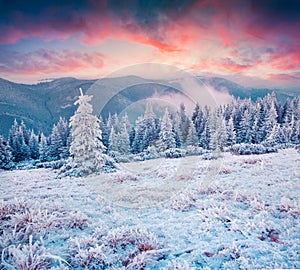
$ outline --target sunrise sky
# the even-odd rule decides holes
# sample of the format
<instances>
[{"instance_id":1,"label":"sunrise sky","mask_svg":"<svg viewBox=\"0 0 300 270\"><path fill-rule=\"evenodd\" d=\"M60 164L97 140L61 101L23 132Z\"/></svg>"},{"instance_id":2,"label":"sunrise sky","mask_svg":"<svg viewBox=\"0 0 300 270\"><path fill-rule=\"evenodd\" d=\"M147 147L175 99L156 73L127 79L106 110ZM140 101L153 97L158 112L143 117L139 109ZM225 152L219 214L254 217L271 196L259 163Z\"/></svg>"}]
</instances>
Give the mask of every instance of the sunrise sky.
<instances>
[{"instance_id":1,"label":"sunrise sky","mask_svg":"<svg viewBox=\"0 0 300 270\"><path fill-rule=\"evenodd\" d=\"M263 85L279 87L297 87L300 81L300 1L284 0L213 0L185 1L173 0L100 1L96 0L84 1L20 1L14 0L8 1L0 0L0 77L17 82L34 83L46 78L72 77L81 78L99 78L126 66L148 62L169 64L199 74L212 74L226 77L247 85Z\"/></svg>"}]
</instances>

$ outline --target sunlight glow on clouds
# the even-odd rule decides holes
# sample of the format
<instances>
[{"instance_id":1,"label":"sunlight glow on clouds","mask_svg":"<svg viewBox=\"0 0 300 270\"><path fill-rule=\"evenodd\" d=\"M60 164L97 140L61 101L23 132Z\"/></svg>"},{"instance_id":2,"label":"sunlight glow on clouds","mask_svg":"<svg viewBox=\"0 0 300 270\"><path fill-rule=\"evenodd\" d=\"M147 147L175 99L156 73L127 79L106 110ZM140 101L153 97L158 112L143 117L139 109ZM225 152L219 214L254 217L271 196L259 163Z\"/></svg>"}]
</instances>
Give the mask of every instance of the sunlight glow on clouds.
<instances>
[{"instance_id":1,"label":"sunlight glow on clouds","mask_svg":"<svg viewBox=\"0 0 300 270\"><path fill-rule=\"evenodd\" d=\"M85 78L98 77L114 71L114 69L137 63L149 62L164 63L179 66L197 73L208 72L220 75L239 75L276 82L280 86L296 86L299 82L300 58L300 38L298 32L300 28L300 1L292 0L268 0L224 1L218 0L208 1L204 0L192 1L167 0L141 1L133 0L128 2L116 1L64 1L64 3L54 0L46 3L17 1L0 5L0 76L14 81L34 82L45 77L54 77L73 76ZM39 45L27 43L26 49L21 46L26 41L35 39Z\"/></svg>"}]
</instances>

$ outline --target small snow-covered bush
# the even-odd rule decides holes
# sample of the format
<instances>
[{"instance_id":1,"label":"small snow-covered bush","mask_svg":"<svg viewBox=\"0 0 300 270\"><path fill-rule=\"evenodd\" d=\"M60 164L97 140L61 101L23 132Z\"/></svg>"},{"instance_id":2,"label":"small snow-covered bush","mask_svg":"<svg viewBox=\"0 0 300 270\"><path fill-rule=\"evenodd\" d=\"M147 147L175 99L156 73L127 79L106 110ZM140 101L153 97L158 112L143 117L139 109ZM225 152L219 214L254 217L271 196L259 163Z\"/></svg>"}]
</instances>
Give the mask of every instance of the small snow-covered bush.
<instances>
[{"instance_id":1,"label":"small snow-covered bush","mask_svg":"<svg viewBox=\"0 0 300 270\"><path fill-rule=\"evenodd\" d=\"M295 148L298 152L299 154L300 152L300 144L299 144L295 146Z\"/></svg>"},{"instance_id":2,"label":"small snow-covered bush","mask_svg":"<svg viewBox=\"0 0 300 270\"><path fill-rule=\"evenodd\" d=\"M0 169L8 170L13 169L15 165L14 166L13 160L12 153L10 148L7 142L2 135L1 137L0 135Z\"/></svg>"},{"instance_id":3,"label":"small snow-covered bush","mask_svg":"<svg viewBox=\"0 0 300 270\"><path fill-rule=\"evenodd\" d=\"M267 147L261 144L250 144L243 143L239 144L236 144L232 146L230 150L232 154L242 155L261 154L276 152L277 152L277 148L273 147Z\"/></svg>"},{"instance_id":4,"label":"small snow-covered bush","mask_svg":"<svg viewBox=\"0 0 300 270\"><path fill-rule=\"evenodd\" d=\"M70 229L77 228L82 229L86 227L88 221L87 217L79 212L62 208L56 209L43 209L40 204L36 203L37 204L30 203L20 200L19 201L15 200L13 203L1 202L0 207L0 250L5 248L13 244L23 244L31 236L35 239L47 236L50 232L57 231L61 229Z\"/></svg>"},{"instance_id":5,"label":"small snow-covered bush","mask_svg":"<svg viewBox=\"0 0 300 270\"><path fill-rule=\"evenodd\" d=\"M221 157L221 154L218 152L207 152L202 155L202 159L207 160L215 160Z\"/></svg>"},{"instance_id":6,"label":"small snow-covered bush","mask_svg":"<svg viewBox=\"0 0 300 270\"><path fill-rule=\"evenodd\" d=\"M2 253L2 260L1 265L7 269L17 269L24 270L45 269L50 268L53 260L59 262L59 264L66 261L61 258L57 256L52 255L47 252L42 239L33 243L33 237L30 235L28 244L20 244L16 246L12 245L4 249Z\"/></svg>"},{"instance_id":7,"label":"small snow-covered bush","mask_svg":"<svg viewBox=\"0 0 300 270\"><path fill-rule=\"evenodd\" d=\"M116 267L120 270L123 266L127 269L142 269L150 264L154 264L159 253L159 249L163 247L161 241L153 234L145 230L137 228L132 228L128 226L118 228L114 229L103 235L96 232L91 236L88 235L81 238L71 238L69 241L69 251L70 255L69 262L74 268L78 267L84 267L88 269L106 269L109 267Z\"/></svg>"},{"instance_id":8,"label":"small snow-covered bush","mask_svg":"<svg viewBox=\"0 0 300 270\"><path fill-rule=\"evenodd\" d=\"M186 155L189 156L197 155L201 155L207 152L206 151L206 150L201 147L199 147L190 145L188 146L187 146L185 150L186 150Z\"/></svg>"},{"instance_id":9,"label":"small snow-covered bush","mask_svg":"<svg viewBox=\"0 0 300 270\"><path fill-rule=\"evenodd\" d=\"M180 158L184 156L185 155L185 151L183 149L175 148L171 148L167 150L164 153L166 158Z\"/></svg>"},{"instance_id":10,"label":"small snow-covered bush","mask_svg":"<svg viewBox=\"0 0 300 270\"><path fill-rule=\"evenodd\" d=\"M156 147L154 146L150 146L142 152L145 160L155 159L160 157L160 154L158 152Z\"/></svg>"},{"instance_id":11,"label":"small snow-covered bush","mask_svg":"<svg viewBox=\"0 0 300 270\"><path fill-rule=\"evenodd\" d=\"M195 199L193 195L194 194L186 193L182 193L178 195L172 200L170 205L171 209L175 210L184 211L182 212L190 210L191 208L195 206Z\"/></svg>"},{"instance_id":12,"label":"small snow-covered bush","mask_svg":"<svg viewBox=\"0 0 300 270\"><path fill-rule=\"evenodd\" d=\"M61 168L66 164L66 160L54 160L56 161L52 161L40 163L37 164L37 167L42 168L61 169L59 168Z\"/></svg>"},{"instance_id":13,"label":"small snow-covered bush","mask_svg":"<svg viewBox=\"0 0 300 270\"><path fill-rule=\"evenodd\" d=\"M133 155L131 154L122 154L116 151L110 151L109 154L109 156L113 158L117 163L124 163L131 162L133 158Z\"/></svg>"}]
</instances>

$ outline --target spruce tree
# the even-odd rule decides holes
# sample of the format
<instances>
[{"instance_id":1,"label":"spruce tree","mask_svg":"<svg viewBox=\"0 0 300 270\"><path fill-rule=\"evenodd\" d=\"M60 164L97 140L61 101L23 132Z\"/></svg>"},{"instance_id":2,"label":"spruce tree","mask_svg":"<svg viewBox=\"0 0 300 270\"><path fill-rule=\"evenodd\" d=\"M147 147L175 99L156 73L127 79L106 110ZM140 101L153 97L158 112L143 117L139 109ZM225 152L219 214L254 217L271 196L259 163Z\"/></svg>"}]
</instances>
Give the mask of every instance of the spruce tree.
<instances>
[{"instance_id":1,"label":"spruce tree","mask_svg":"<svg viewBox=\"0 0 300 270\"><path fill-rule=\"evenodd\" d=\"M93 109L90 103L92 96L84 95L80 87L80 95L78 99L73 105L79 105L74 115L70 119L71 135L72 137L70 149L70 157L68 160L68 165L71 169L71 173L73 172L78 175L87 175L96 172L102 172L104 168L107 158L104 153L105 147L102 142L102 133L100 127L100 121L97 116L92 114Z\"/></svg>"},{"instance_id":2,"label":"spruce tree","mask_svg":"<svg viewBox=\"0 0 300 270\"><path fill-rule=\"evenodd\" d=\"M195 147L199 145L199 142L196 130L194 123L190 120L188 120L189 122L188 132L186 141L186 145L189 146L195 146Z\"/></svg>"},{"instance_id":3,"label":"spruce tree","mask_svg":"<svg viewBox=\"0 0 300 270\"><path fill-rule=\"evenodd\" d=\"M43 133L42 132L40 136L39 149L39 157L40 161L45 162L45 161L49 161L48 155L49 151L49 146L47 140L47 139Z\"/></svg>"},{"instance_id":4,"label":"spruce tree","mask_svg":"<svg viewBox=\"0 0 300 270\"><path fill-rule=\"evenodd\" d=\"M14 166L14 164L12 160L13 157L12 156L11 150L8 144L8 143L3 136L0 135L0 169L8 170L13 168Z\"/></svg>"},{"instance_id":5,"label":"spruce tree","mask_svg":"<svg viewBox=\"0 0 300 270\"><path fill-rule=\"evenodd\" d=\"M160 151L164 151L171 148L175 148L176 146L176 144L175 135L173 131L172 122L167 108L166 107L165 113L161 121L161 126L159 135L160 145Z\"/></svg>"},{"instance_id":6,"label":"spruce tree","mask_svg":"<svg viewBox=\"0 0 300 270\"><path fill-rule=\"evenodd\" d=\"M231 117L230 117L227 124L226 128L227 132L227 138L226 143L227 141L227 146L231 146L236 143L236 133L233 122L233 118Z\"/></svg>"},{"instance_id":7,"label":"spruce tree","mask_svg":"<svg viewBox=\"0 0 300 270\"><path fill-rule=\"evenodd\" d=\"M38 159L39 157L39 147L38 136L36 135L35 134L33 130L32 130L30 134L29 143L30 155L32 159Z\"/></svg>"}]
</instances>

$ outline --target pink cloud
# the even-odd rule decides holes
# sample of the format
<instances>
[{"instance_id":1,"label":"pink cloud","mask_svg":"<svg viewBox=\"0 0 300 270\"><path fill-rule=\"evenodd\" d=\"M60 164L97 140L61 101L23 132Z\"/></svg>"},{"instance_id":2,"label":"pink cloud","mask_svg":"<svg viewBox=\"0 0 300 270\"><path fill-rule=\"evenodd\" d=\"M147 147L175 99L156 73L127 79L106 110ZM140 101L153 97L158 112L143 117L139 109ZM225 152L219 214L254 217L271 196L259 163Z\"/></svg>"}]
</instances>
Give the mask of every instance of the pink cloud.
<instances>
[{"instance_id":1,"label":"pink cloud","mask_svg":"<svg viewBox=\"0 0 300 270\"><path fill-rule=\"evenodd\" d=\"M104 58L102 54L95 52L81 52L69 50L54 51L53 49L49 51L41 49L39 50L27 53L15 53L3 52L1 53L2 63L0 67L0 71L3 73L16 74L26 75L45 74L45 75L55 73L70 73L87 68L91 68L100 69L104 67Z\"/></svg>"}]
</instances>

